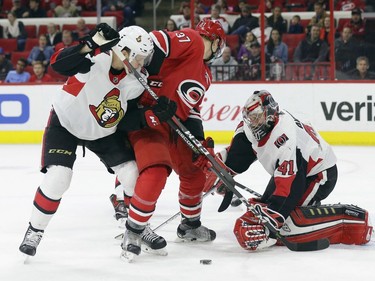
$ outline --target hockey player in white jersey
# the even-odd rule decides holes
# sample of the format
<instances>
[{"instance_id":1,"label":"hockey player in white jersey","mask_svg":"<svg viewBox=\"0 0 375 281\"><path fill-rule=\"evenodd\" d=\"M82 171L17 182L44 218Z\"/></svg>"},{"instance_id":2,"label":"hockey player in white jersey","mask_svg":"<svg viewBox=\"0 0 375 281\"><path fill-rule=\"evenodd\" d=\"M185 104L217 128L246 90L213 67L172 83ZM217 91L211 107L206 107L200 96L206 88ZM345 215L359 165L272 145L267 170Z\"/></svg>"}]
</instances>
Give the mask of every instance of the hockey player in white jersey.
<instances>
[{"instance_id":1,"label":"hockey player in white jersey","mask_svg":"<svg viewBox=\"0 0 375 281\"><path fill-rule=\"evenodd\" d=\"M153 53L153 43L148 33L143 29L137 26L126 27L118 32L105 23L101 23L85 37L81 39L79 45L61 49L55 53L51 59L51 67L61 74L69 76L58 95L53 105L43 139L41 171L46 175L37 190L33 203L33 208L29 225L24 238L19 248L21 252L31 256L35 255L37 247L50 220L57 210L64 192L69 188L73 172L73 165L76 159L76 150L78 145L88 148L95 153L106 166L109 172L116 174L119 179L126 180L130 187L134 185L138 176L138 172L132 148L124 142L124 133L119 130L118 125L121 119L127 120L121 129L128 130L127 125L134 129L139 129L149 125L149 116L156 118L161 122L165 121L172 117L176 110L176 104L165 97L160 98L158 105L141 109L135 108L131 111L127 110L132 101L141 95L144 89L133 74L129 74L123 63L110 48L118 48L136 69L147 79L147 72L142 68L145 60Z\"/></svg>"},{"instance_id":2,"label":"hockey player in white jersey","mask_svg":"<svg viewBox=\"0 0 375 281\"><path fill-rule=\"evenodd\" d=\"M363 244L368 242L372 232L372 228L368 222L368 213L364 210L355 206L342 204L328 205L320 205L320 202L330 194L336 185L337 177L336 157L332 149L312 126L302 123L287 111L279 109L278 104L267 90L255 91L247 101L243 109L243 121L239 124L229 147L217 154L217 158L233 176L246 171L255 160L259 160L263 167L272 176L261 198L253 198L249 201L284 235L294 242L307 242L322 238L328 238L331 243ZM256 250L273 245L277 242L259 219L252 212L248 211L237 219L233 230L239 243L245 250ZM209 190L215 183L220 193L229 192L213 172L208 172L205 191ZM229 206L230 196L225 199Z\"/></svg>"}]
</instances>

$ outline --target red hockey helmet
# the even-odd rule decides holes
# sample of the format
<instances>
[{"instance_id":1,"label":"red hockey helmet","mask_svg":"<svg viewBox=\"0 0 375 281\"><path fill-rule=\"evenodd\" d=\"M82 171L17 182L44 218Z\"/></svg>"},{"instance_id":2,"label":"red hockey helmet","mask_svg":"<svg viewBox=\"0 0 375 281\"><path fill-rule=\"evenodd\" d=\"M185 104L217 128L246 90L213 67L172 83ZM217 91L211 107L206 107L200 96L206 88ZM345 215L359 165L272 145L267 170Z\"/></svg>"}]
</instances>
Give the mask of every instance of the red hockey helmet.
<instances>
[{"instance_id":1,"label":"red hockey helmet","mask_svg":"<svg viewBox=\"0 0 375 281\"><path fill-rule=\"evenodd\" d=\"M225 47L226 43L226 36L223 28L219 21L212 20L208 18L205 18L199 22L196 27L196 31L202 36L206 37L208 39L212 42L216 39L219 39L218 46L218 50L214 53L215 57L217 57L221 55Z\"/></svg>"}]
</instances>

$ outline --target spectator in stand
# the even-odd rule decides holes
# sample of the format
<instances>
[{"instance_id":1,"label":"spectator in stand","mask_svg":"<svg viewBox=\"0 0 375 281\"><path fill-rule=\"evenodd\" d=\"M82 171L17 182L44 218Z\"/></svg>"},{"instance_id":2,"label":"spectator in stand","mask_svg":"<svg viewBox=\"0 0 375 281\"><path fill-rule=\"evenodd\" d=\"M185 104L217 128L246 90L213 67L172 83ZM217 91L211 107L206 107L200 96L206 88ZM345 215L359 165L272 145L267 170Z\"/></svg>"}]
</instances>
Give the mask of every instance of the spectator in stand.
<instances>
[{"instance_id":1,"label":"spectator in stand","mask_svg":"<svg viewBox=\"0 0 375 281\"><path fill-rule=\"evenodd\" d=\"M79 42L74 40L73 36L72 31L68 30L63 30L62 35L62 42L59 43L55 45L55 51L59 50L59 49L68 47L76 45L78 45Z\"/></svg>"},{"instance_id":2,"label":"spectator in stand","mask_svg":"<svg viewBox=\"0 0 375 281\"><path fill-rule=\"evenodd\" d=\"M338 11L350 11L354 9L355 8L364 9L366 1L360 0L337 0L336 3L335 10Z\"/></svg>"},{"instance_id":3,"label":"spectator in stand","mask_svg":"<svg viewBox=\"0 0 375 281\"><path fill-rule=\"evenodd\" d=\"M228 22L224 17L220 16L220 13L221 7L222 6L214 4L216 5L212 5L211 10L211 16L209 17L208 18L214 21L219 21L222 26L225 33L228 34L230 27Z\"/></svg>"},{"instance_id":4,"label":"spectator in stand","mask_svg":"<svg viewBox=\"0 0 375 281\"><path fill-rule=\"evenodd\" d=\"M358 40L352 37L352 32L350 27L345 27L341 33L341 37L335 40L335 45L334 43L335 51L335 62L337 73L338 78L340 78L341 74L346 73L351 70L355 69L356 65L356 58L363 54L363 47Z\"/></svg>"},{"instance_id":5,"label":"spectator in stand","mask_svg":"<svg viewBox=\"0 0 375 281\"><path fill-rule=\"evenodd\" d=\"M86 23L84 19L83 18L79 18L77 21L77 25L75 30L72 32L76 35L76 39L81 38L82 38L87 35L90 31L90 30L86 25Z\"/></svg>"},{"instance_id":6,"label":"spectator in stand","mask_svg":"<svg viewBox=\"0 0 375 281\"><path fill-rule=\"evenodd\" d=\"M275 6L272 12L272 15L267 19L268 25L274 29L277 29L281 35L287 32L287 21L283 18L282 13L281 7L277 6Z\"/></svg>"},{"instance_id":7,"label":"spectator in stand","mask_svg":"<svg viewBox=\"0 0 375 281\"><path fill-rule=\"evenodd\" d=\"M233 80L235 77L237 70L238 63L237 62L234 57L231 56L231 50L228 46L224 48L224 49L221 57L214 59L214 60L211 65L211 69L213 80L214 81L226 81Z\"/></svg>"},{"instance_id":8,"label":"spectator in stand","mask_svg":"<svg viewBox=\"0 0 375 281\"><path fill-rule=\"evenodd\" d=\"M317 3L321 4L324 10L329 10L330 7L329 2L331 0L307 0L307 5L306 3L307 9L305 10L310 11L314 11L315 9L315 4Z\"/></svg>"},{"instance_id":9,"label":"spectator in stand","mask_svg":"<svg viewBox=\"0 0 375 281\"><path fill-rule=\"evenodd\" d=\"M265 43L267 43L270 37L272 29L272 27L268 26L268 22L266 17L264 17L264 25L265 23L264 33L265 39L264 37ZM260 44L261 42L261 22L261 17L259 17L258 22L259 27L257 27L250 31L254 34Z\"/></svg>"},{"instance_id":10,"label":"spectator in stand","mask_svg":"<svg viewBox=\"0 0 375 281\"><path fill-rule=\"evenodd\" d=\"M319 27L323 27L323 25L325 17L330 16L326 13L325 9L325 5L320 2L316 2L314 5L314 10L315 14L311 19L307 27L309 33L310 31L312 26L314 25L318 25Z\"/></svg>"},{"instance_id":11,"label":"spectator in stand","mask_svg":"<svg viewBox=\"0 0 375 281\"><path fill-rule=\"evenodd\" d=\"M27 33L26 32L25 27L22 21L18 20L14 12L9 12L7 15L8 21L5 25L4 32L4 38L16 38L17 40L17 49L18 51L22 51L24 50L27 37Z\"/></svg>"},{"instance_id":12,"label":"spectator in stand","mask_svg":"<svg viewBox=\"0 0 375 281\"><path fill-rule=\"evenodd\" d=\"M23 14L27 11L27 9L24 5L23 7L21 0L13 0L12 3L13 5L10 11L14 13L16 18L22 18Z\"/></svg>"},{"instance_id":13,"label":"spectator in stand","mask_svg":"<svg viewBox=\"0 0 375 281\"><path fill-rule=\"evenodd\" d=\"M34 46L30 52L29 57L28 55L27 62L31 65L35 65L33 64L37 61L41 61L44 66L44 67L48 67L49 63L50 63L50 59L54 52L54 48L52 46L48 46L47 44L47 40L46 36L42 34L42 35L39 36L38 46Z\"/></svg>"},{"instance_id":14,"label":"spectator in stand","mask_svg":"<svg viewBox=\"0 0 375 281\"><path fill-rule=\"evenodd\" d=\"M168 31L174 31L178 30L178 28L176 22L172 19L168 19L165 25L164 29Z\"/></svg>"},{"instance_id":15,"label":"spectator in stand","mask_svg":"<svg viewBox=\"0 0 375 281\"><path fill-rule=\"evenodd\" d=\"M67 17L75 17L79 16L77 7L73 4L72 5L71 0L62 0L61 5L58 5L54 10L55 16L58 17L64 18Z\"/></svg>"},{"instance_id":16,"label":"spectator in stand","mask_svg":"<svg viewBox=\"0 0 375 281\"><path fill-rule=\"evenodd\" d=\"M239 49L238 53L237 54L237 61L240 63L247 63L251 54L251 43L256 42L257 42L257 39L251 31L250 31L246 33L245 41L244 42Z\"/></svg>"},{"instance_id":17,"label":"spectator in stand","mask_svg":"<svg viewBox=\"0 0 375 281\"><path fill-rule=\"evenodd\" d=\"M274 3L273 4L274 0L266 0L265 3L265 12L268 13L272 11ZM260 5L259 4L258 8L259 7L257 11L259 14L261 11ZM260 4L264 4L262 2L264 1L260 1Z\"/></svg>"},{"instance_id":18,"label":"spectator in stand","mask_svg":"<svg viewBox=\"0 0 375 281\"><path fill-rule=\"evenodd\" d=\"M29 7L26 12L23 13L22 17L25 18L43 18L47 17L46 12L43 8L40 7L40 0L30 0L29 5Z\"/></svg>"},{"instance_id":19,"label":"spectator in stand","mask_svg":"<svg viewBox=\"0 0 375 281\"><path fill-rule=\"evenodd\" d=\"M229 11L229 7L228 6L227 1L223 0L217 0L215 4L213 5L218 5L220 7L219 12L219 14L224 14L228 12Z\"/></svg>"},{"instance_id":20,"label":"spectator in stand","mask_svg":"<svg viewBox=\"0 0 375 281\"><path fill-rule=\"evenodd\" d=\"M286 64L288 60L288 46L283 42L282 41L282 36L276 28L271 31L271 35L269 40L266 46L266 54L269 56L272 63L279 62Z\"/></svg>"},{"instance_id":21,"label":"spectator in stand","mask_svg":"<svg viewBox=\"0 0 375 281\"><path fill-rule=\"evenodd\" d=\"M299 15L294 15L291 20L291 23L289 27L288 33L291 34L300 34L305 33L304 27L301 24L301 19Z\"/></svg>"},{"instance_id":22,"label":"spectator in stand","mask_svg":"<svg viewBox=\"0 0 375 281\"><path fill-rule=\"evenodd\" d=\"M4 49L0 47L0 83L5 80L6 77L9 71L13 69L13 66L10 60L6 58L5 54Z\"/></svg>"},{"instance_id":23,"label":"spectator in stand","mask_svg":"<svg viewBox=\"0 0 375 281\"><path fill-rule=\"evenodd\" d=\"M239 0L237 6L236 4L233 8L233 12L237 13L241 13L242 12L242 8L246 5L248 5L247 2L247 0Z\"/></svg>"},{"instance_id":24,"label":"spectator in stand","mask_svg":"<svg viewBox=\"0 0 375 281\"><path fill-rule=\"evenodd\" d=\"M102 14L103 16L106 11L122 11L123 13L124 20L122 24L121 23L120 28L128 26L135 25L136 24L135 20L135 16L139 7L138 8L137 0L109 0L106 5L103 6L102 10ZM143 5L142 1L138 1L139 3ZM137 12L140 13L141 11ZM120 24L119 22L118 25Z\"/></svg>"},{"instance_id":25,"label":"spectator in stand","mask_svg":"<svg viewBox=\"0 0 375 281\"><path fill-rule=\"evenodd\" d=\"M44 65L41 61L35 61L33 64L33 75L30 76L29 82L39 83L50 82L54 82L54 79L50 75L46 73L46 69Z\"/></svg>"},{"instance_id":26,"label":"spectator in stand","mask_svg":"<svg viewBox=\"0 0 375 281\"><path fill-rule=\"evenodd\" d=\"M22 58L20 58L17 62L15 69L16 70L13 70L9 71L6 77L4 82L9 83L21 83L28 82L30 78L30 73L29 73L25 71L24 70L27 64L27 63L26 59Z\"/></svg>"},{"instance_id":27,"label":"spectator in stand","mask_svg":"<svg viewBox=\"0 0 375 281\"><path fill-rule=\"evenodd\" d=\"M244 42L244 38L248 32L259 26L258 23L258 18L251 15L251 7L246 4L242 6L240 17L238 18L234 21L231 34L233 35L236 34L240 36L242 42L243 40Z\"/></svg>"},{"instance_id":28,"label":"spectator in stand","mask_svg":"<svg viewBox=\"0 0 375 281\"><path fill-rule=\"evenodd\" d=\"M194 13L199 14L208 14L210 9L210 7L205 5L198 0L195 0L194 3ZM180 9L180 14L182 14L182 6L185 4L190 4L187 2L181 2Z\"/></svg>"},{"instance_id":29,"label":"spectator in stand","mask_svg":"<svg viewBox=\"0 0 375 281\"><path fill-rule=\"evenodd\" d=\"M324 20L323 26L320 30L320 39L325 41L330 47L331 45L330 24L330 17L326 17ZM335 39L339 37L340 35L340 34L334 26L334 37ZM336 22L334 25L336 26Z\"/></svg>"},{"instance_id":30,"label":"spectator in stand","mask_svg":"<svg viewBox=\"0 0 375 281\"><path fill-rule=\"evenodd\" d=\"M313 63L319 62L323 62L327 61L328 51L328 44L324 41L319 38L320 32L320 28L318 24L311 26L310 36L308 36L298 44L295 50L294 55L294 62L315 62Z\"/></svg>"},{"instance_id":31,"label":"spectator in stand","mask_svg":"<svg viewBox=\"0 0 375 281\"><path fill-rule=\"evenodd\" d=\"M47 43L48 46L54 46L59 43L62 42L62 34L61 32L57 30L57 26L53 23L49 23L47 27L47 31L46 35Z\"/></svg>"},{"instance_id":32,"label":"spectator in stand","mask_svg":"<svg viewBox=\"0 0 375 281\"><path fill-rule=\"evenodd\" d=\"M375 80L375 73L368 71L369 67L370 67L368 58L365 56L361 56L357 58L356 63L356 69L353 70L348 73L350 79L357 80Z\"/></svg>"},{"instance_id":33,"label":"spectator in stand","mask_svg":"<svg viewBox=\"0 0 375 281\"><path fill-rule=\"evenodd\" d=\"M261 78L261 47L257 40L256 42L251 43L250 47L251 55L249 58L248 63L248 70L244 72L246 73L244 75L245 79L250 80L260 80ZM271 62L270 57L269 55L265 54L266 68L266 79L269 78L269 66Z\"/></svg>"},{"instance_id":34,"label":"spectator in stand","mask_svg":"<svg viewBox=\"0 0 375 281\"><path fill-rule=\"evenodd\" d=\"M190 8L190 4L186 2L185 1L182 5L181 3L182 7L181 12L183 17L178 19L176 23L179 30L180 29L190 27L191 23L190 17L190 13L191 9Z\"/></svg>"},{"instance_id":35,"label":"spectator in stand","mask_svg":"<svg viewBox=\"0 0 375 281\"><path fill-rule=\"evenodd\" d=\"M356 8L352 10L351 15L351 20L343 26L346 27L350 27L352 31L353 36L359 40L364 40L365 32L365 21L366 20L362 19L362 12L360 9Z\"/></svg>"}]
</instances>

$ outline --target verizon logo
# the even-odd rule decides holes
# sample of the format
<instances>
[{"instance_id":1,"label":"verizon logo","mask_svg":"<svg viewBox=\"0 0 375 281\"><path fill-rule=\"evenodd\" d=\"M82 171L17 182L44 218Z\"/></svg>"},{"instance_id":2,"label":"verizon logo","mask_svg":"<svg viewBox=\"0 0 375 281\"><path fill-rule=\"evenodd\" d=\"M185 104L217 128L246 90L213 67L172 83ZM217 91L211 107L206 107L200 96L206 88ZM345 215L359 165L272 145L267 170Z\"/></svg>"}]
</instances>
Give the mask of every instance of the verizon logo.
<instances>
[{"instance_id":1,"label":"verizon logo","mask_svg":"<svg viewBox=\"0 0 375 281\"><path fill-rule=\"evenodd\" d=\"M375 117L374 115L373 108L375 107L375 103L372 102L372 96L367 96L367 102L349 102L345 101L341 102L333 102L329 104L325 102L321 102L322 109L324 114L325 118L329 121L336 117L343 121L348 121L352 120L357 121L375 121Z\"/></svg>"}]
</instances>

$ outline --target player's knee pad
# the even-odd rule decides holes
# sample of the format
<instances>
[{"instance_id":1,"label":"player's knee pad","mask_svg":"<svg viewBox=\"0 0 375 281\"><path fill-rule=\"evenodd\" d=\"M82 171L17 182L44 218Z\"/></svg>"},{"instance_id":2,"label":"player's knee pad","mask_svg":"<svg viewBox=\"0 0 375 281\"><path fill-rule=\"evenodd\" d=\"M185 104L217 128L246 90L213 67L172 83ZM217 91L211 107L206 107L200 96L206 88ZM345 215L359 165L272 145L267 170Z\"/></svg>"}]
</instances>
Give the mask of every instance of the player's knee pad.
<instances>
[{"instance_id":1,"label":"player's knee pad","mask_svg":"<svg viewBox=\"0 0 375 281\"><path fill-rule=\"evenodd\" d=\"M298 207L292 211L290 215L287 219L280 232L282 235L286 236L288 240L295 242L306 242L323 238L328 238L331 244L354 244L359 245L368 243L373 232L373 228L369 219L369 215L367 211L357 206L346 204L334 204L330 205L313 206L303 207Z\"/></svg>"},{"instance_id":2,"label":"player's knee pad","mask_svg":"<svg viewBox=\"0 0 375 281\"><path fill-rule=\"evenodd\" d=\"M40 190L42 191L44 195L51 199L56 200L60 199L64 193L69 187L71 182L73 172L71 168L66 167L58 165L54 165L47 167L47 171L42 182L40 186Z\"/></svg>"},{"instance_id":3,"label":"player's knee pad","mask_svg":"<svg viewBox=\"0 0 375 281\"><path fill-rule=\"evenodd\" d=\"M122 185L124 189L125 194L129 196L133 196L134 192L135 185L139 174L138 171L137 165L135 161L130 161L123 163L116 166L110 168L114 171Z\"/></svg>"}]
</instances>

